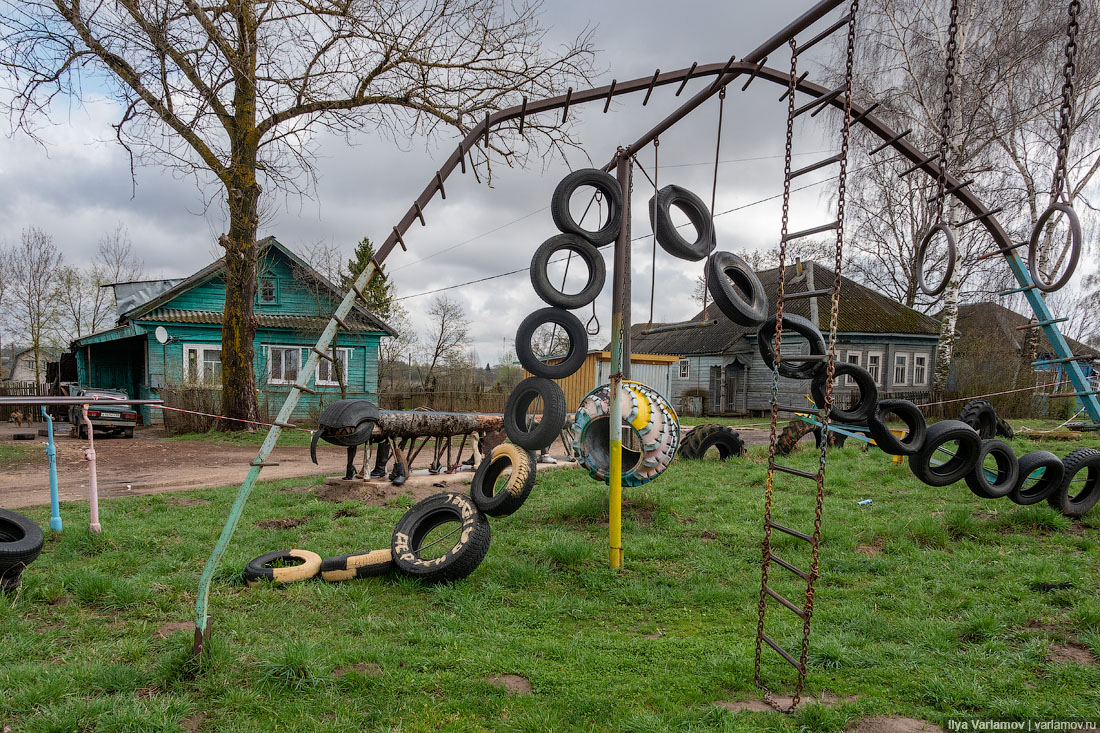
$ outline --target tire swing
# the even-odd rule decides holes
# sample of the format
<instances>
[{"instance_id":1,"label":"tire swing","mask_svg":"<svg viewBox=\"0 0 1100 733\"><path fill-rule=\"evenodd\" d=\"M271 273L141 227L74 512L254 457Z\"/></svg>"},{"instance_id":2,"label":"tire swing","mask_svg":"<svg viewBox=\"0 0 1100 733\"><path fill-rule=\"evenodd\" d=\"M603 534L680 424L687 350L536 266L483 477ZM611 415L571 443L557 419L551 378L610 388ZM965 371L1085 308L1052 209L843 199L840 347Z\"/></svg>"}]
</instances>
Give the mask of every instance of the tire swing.
<instances>
[{"instance_id":1,"label":"tire swing","mask_svg":"<svg viewBox=\"0 0 1100 733\"><path fill-rule=\"evenodd\" d=\"M551 198L551 215L556 226L562 233L577 235L597 246L609 244L615 240L620 230L623 207L623 194L616 178L608 173L597 169L580 169L565 176L556 187ZM594 187L608 204L608 217L606 223L595 231L587 230L572 217L569 206L572 194L583 186Z\"/></svg>"},{"instance_id":2,"label":"tire swing","mask_svg":"<svg viewBox=\"0 0 1100 733\"><path fill-rule=\"evenodd\" d=\"M733 322L746 327L755 327L764 322L767 317L767 299L763 285L755 272L745 260L730 252L716 252L710 259L707 266L707 288L715 304L723 314Z\"/></svg>"},{"instance_id":3,"label":"tire swing","mask_svg":"<svg viewBox=\"0 0 1100 733\"><path fill-rule=\"evenodd\" d=\"M523 380L510 392L504 411L504 429L509 439L518 446L531 450L539 450L552 444L565 425L567 416L565 396L560 386L549 379L535 376ZM541 420L528 428L527 410L536 399L542 399L543 411Z\"/></svg>"},{"instance_id":4,"label":"tire swing","mask_svg":"<svg viewBox=\"0 0 1100 733\"><path fill-rule=\"evenodd\" d=\"M852 407L841 410L834 401L829 413L830 420L848 424L863 425L867 423L878 402L878 389L873 376L864 368L856 364L844 362L834 364L833 380L846 375L855 382L858 392L858 399ZM823 408L826 403L826 370L820 367L814 375L810 387L811 396L818 407Z\"/></svg>"},{"instance_id":5,"label":"tire swing","mask_svg":"<svg viewBox=\"0 0 1100 733\"><path fill-rule=\"evenodd\" d=\"M606 267L603 257L595 245L577 234L559 234L548 239L538 248L533 256L530 271L531 283L537 295L549 305L566 309L579 309L593 302L604 287L606 276ZM588 278L583 288L577 294L568 294L564 292L564 281L561 290L550 282L548 275L548 267L551 257L562 250L568 250L571 256L575 253L588 268Z\"/></svg>"},{"instance_id":6,"label":"tire swing","mask_svg":"<svg viewBox=\"0 0 1100 733\"><path fill-rule=\"evenodd\" d=\"M561 308L550 307L538 310L528 315L521 323L517 330L515 345L517 357L523 367L533 375L550 379L564 379L577 371L586 358L588 349L588 336L584 325L570 312ZM565 332L570 344L569 348L564 357L557 364L549 364L538 357L534 352L532 340L537 329L541 326L552 323L560 326Z\"/></svg>"},{"instance_id":7,"label":"tire swing","mask_svg":"<svg viewBox=\"0 0 1100 733\"><path fill-rule=\"evenodd\" d=\"M1017 484L1019 473L1018 459L1010 445L999 439L982 440L974 468L965 478L965 482L972 492L981 498L992 499L1004 497L1011 493ZM990 457L994 458L995 468L990 469L985 466L985 460Z\"/></svg>"},{"instance_id":8,"label":"tire swing","mask_svg":"<svg viewBox=\"0 0 1100 733\"><path fill-rule=\"evenodd\" d=\"M978 463L981 449L981 438L973 428L958 420L943 420L928 427L924 444L911 458L910 465L913 474L925 484L935 487L944 487L963 479L970 474ZM941 448L951 442L958 442L957 452L953 453ZM937 452L943 452L949 456L949 460L935 463Z\"/></svg>"},{"instance_id":9,"label":"tire swing","mask_svg":"<svg viewBox=\"0 0 1100 733\"><path fill-rule=\"evenodd\" d=\"M809 344L811 357L817 357L812 360L796 366L790 362L798 361L799 357L788 357L780 361L778 368L779 375L792 379L812 379L817 373L819 366L816 362L826 355L826 349L824 337L815 325L805 318L794 314L783 314L782 319L782 330L785 332L789 330L805 338ZM774 315L762 324L757 333L758 348L762 359L769 370L775 369L774 342L779 321L778 316Z\"/></svg>"}]
</instances>

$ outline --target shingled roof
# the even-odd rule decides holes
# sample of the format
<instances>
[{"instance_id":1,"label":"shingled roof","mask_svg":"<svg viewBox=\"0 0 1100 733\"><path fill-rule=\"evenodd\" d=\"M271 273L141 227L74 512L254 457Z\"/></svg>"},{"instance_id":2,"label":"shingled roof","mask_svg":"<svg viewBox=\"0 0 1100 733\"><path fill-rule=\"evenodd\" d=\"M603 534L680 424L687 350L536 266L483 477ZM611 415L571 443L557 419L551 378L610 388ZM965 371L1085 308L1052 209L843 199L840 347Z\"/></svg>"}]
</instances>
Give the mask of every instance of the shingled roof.
<instances>
[{"instance_id":1,"label":"shingled roof","mask_svg":"<svg viewBox=\"0 0 1100 733\"><path fill-rule=\"evenodd\" d=\"M959 306L956 330L962 339L971 336L998 336L1018 352L1022 349L1026 331L1016 329L1028 323L1030 318L994 302L984 302ZM1074 355L1087 355L1100 359L1100 351L1085 344L1067 337L1066 340ZM1039 352L1053 353L1054 349L1046 335L1041 332L1038 348Z\"/></svg>"},{"instance_id":2,"label":"shingled roof","mask_svg":"<svg viewBox=\"0 0 1100 733\"><path fill-rule=\"evenodd\" d=\"M938 321L842 276L838 324L838 333L886 334L891 333L937 337L941 326ZM646 335L641 333L650 328L650 324L633 324L631 331L631 350L640 353L687 355L725 352L739 339L755 333L756 329L740 326L727 319L712 302L704 312L700 311L691 320L698 321L718 319L716 326ZM793 293L829 287L833 280L833 270L809 261L803 264L802 274L798 275L794 264L787 267L785 292ZM774 313L779 281L779 267L757 273L769 298L768 312ZM786 302L784 311L811 318L811 307L809 298ZM818 297L819 306L816 310L818 328L825 332L829 327L829 300Z\"/></svg>"}]
</instances>

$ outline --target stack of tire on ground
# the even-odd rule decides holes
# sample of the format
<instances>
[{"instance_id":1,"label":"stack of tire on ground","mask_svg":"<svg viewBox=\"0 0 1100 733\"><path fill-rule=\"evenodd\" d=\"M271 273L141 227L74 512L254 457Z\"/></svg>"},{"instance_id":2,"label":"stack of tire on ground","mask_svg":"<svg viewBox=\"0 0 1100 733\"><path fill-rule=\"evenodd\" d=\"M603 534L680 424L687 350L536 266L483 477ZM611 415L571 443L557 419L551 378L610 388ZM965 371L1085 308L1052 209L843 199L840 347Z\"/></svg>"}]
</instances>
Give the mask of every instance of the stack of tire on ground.
<instances>
[{"instance_id":1,"label":"stack of tire on ground","mask_svg":"<svg viewBox=\"0 0 1100 733\"><path fill-rule=\"evenodd\" d=\"M42 530L35 522L24 516L12 511L0 509L0 592L15 591L20 584L23 571L39 556L44 544L44 536Z\"/></svg>"}]
</instances>

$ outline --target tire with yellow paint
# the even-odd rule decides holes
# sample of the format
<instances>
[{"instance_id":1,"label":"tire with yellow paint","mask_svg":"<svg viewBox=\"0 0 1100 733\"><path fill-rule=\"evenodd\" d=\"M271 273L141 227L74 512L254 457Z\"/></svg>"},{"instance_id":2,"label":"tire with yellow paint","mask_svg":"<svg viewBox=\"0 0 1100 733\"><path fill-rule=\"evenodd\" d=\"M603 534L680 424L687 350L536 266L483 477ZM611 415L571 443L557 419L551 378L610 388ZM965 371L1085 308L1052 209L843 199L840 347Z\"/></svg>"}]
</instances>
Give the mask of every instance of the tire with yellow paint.
<instances>
[{"instance_id":1,"label":"tire with yellow paint","mask_svg":"<svg viewBox=\"0 0 1100 733\"><path fill-rule=\"evenodd\" d=\"M674 458L679 444L679 423L671 404L655 390L639 382L624 381L621 419L625 427L635 433L640 450L624 449L622 479L623 486L637 486L647 483L664 471ZM593 390L582 400L575 417L574 426L579 435L573 446L580 464L587 469L593 478L606 483L609 479L609 455L610 392L607 384Z\"/></svg>"},{"instance_id":2,"label":"tire with yellow paint","mask_svg":"<svg viewBox=\"0 0 1100 733\"><path fill-rule=\"evenodd\" d=\"M323 559L320 568L320 575L323 580L333 582L381 576L387 574L393 570L394 566L392 550L388 548L383 550L375 550L365 553L354 554L331 557Z\"/></svg>"},{"instance_id":3,"label":"tire with yellow paint","mask_svg":"<svg viewBox=\"0 0 1100 733\"><path fill-rule=\"evenodd\" d=\"M287 583L303 581L315 577L321 569L322 558L314 552L298 549L290 549L267 553L251 560L247 565L244 572L244 580L250 585L265 579L280 583ZM278 562L296 562L296 564L279 567L271 567Z\"/></svg>"},{"instance_id":4,"label":"tire with yellow paint","mask_svg":"<svg viewBox=\"0 0 1100 733\"><path fill-rule=\"evenodd\" d=\"M408 510L397 523L391 543L391 548L396 569L405 574L432 583L448 582L465 578L477 568L489 550L491 533L488 519L468 496L448 492L433 495L421 501ZM454 545L432 557L424 556L430 547L446 547L452 540ZM436 529L442 532L439 537L426 541Z\"/></svg>"},{"instance_id":5,"label":"tire with yellow paint","mask_svg":"<svg viewBox=\"0 0 1100 733\"><path fill-rule=\"evenodd\" d=\"M532 490L536 476L536 460L533 453L512 444L504 443L494 448L490 456L483 460L475 473L471 483L471 498L479 510L491 517L502 517L511 515L523 505ZM496 492L496 484L503 472L510 468L511 473L503 490Z\"/></svg>"}]
</instances>

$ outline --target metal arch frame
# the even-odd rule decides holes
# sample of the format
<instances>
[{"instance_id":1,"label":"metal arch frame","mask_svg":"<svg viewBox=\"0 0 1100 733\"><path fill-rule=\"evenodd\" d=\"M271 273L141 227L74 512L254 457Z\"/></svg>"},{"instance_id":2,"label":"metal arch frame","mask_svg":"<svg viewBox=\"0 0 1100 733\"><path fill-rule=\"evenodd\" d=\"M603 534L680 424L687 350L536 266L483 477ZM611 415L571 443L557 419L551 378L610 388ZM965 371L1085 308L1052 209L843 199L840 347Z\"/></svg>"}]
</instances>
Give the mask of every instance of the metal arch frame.
<instances>
[{"instance_id":1,"label":"metal arch frame","mask_svg":"<svg viewBox=\"0 0 1100 733\"><path fill-rule=\"evenodd\" d=\"M790 75L765 66L768 55L827 15L846 0L822 0L737 62L733 56L727 62L703 65L634 79L620 84L613 80L609 85L530 102L525 98L521 104L488 115L471 129L386 238L373 260L353 281L302 368L299 379L308 381L322 352L336 335L338 326L396 245L407 249L403 236L417 219L425 226L424 210L438 192L445 199L444 183L458 167L466 171L465 156L494 128L517 119L520 134L527 115L562 109L564 120L570 106L605 100L605 113L613 97L645 91L647 99L655 87L678 83L677 96L691 78L715 76L713 83L689 99L633 144L617 153L615 160L604 168L608 170L635 153L741 75L750 73L749 84L758 77L783 86L790 86ZM216 544L201 573L197 595L193 652L200 655L209 632L208 597L213 574L233 535L250 492L283 427L289 427L290 416L306 386L295 382L240 488ZM1043 301L1005 231L988 208L949 173L944 178L953 195L975 215L970 221L982 221L1005 257L1053 346L1059 355L1070 356L1068 345ZM940 173L930 159L905 141L866 108L852 104L852 117L930 177ZM1093 421L1100 424L1100 404L1074 360L1064 364ZM796 90L820 99L831 92L801 77L795 81ZM834 96L822 102L841 108L844 102Z\"/></svg>"}]
</instances>

